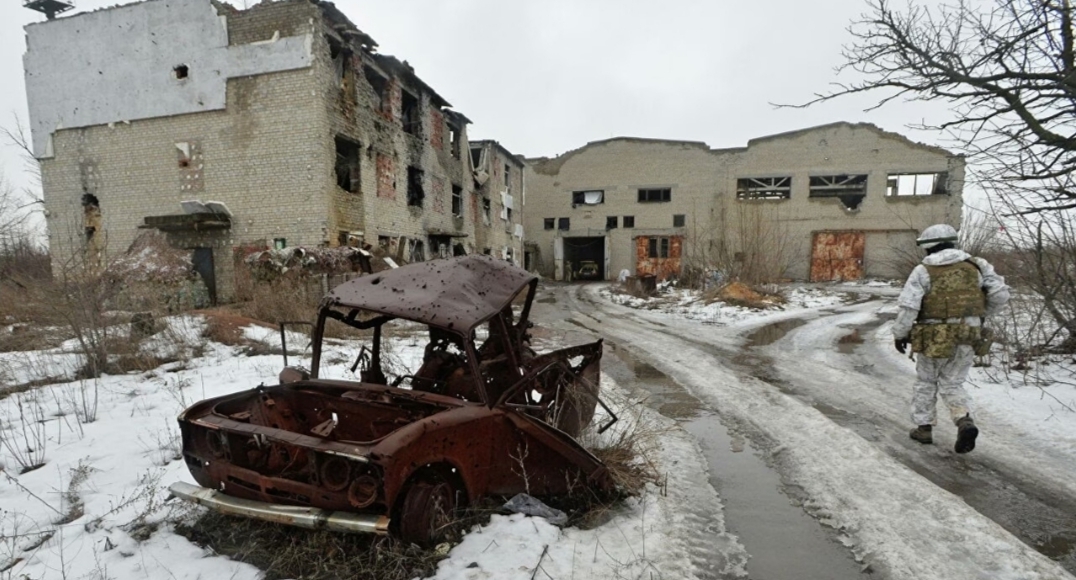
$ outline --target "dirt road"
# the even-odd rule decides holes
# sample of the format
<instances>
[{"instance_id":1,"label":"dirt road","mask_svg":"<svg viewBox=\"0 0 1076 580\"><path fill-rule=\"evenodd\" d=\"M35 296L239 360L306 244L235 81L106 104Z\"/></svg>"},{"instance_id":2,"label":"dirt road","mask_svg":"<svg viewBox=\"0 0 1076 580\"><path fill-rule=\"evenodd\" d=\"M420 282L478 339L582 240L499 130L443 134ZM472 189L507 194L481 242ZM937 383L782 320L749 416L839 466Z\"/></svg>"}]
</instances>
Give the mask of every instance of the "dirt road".
<instances>
[{"instance_id":1,"label":"dirt road","mask_svg":"<svg viewBox=\"0 0 1076 580\"><path fill-rule=\"evenodd\" d=\"M890 301L864 298L862 302L753 326L714 326L626 308L606 302L591 286L547 286L540 295L536 320L551 321L558 332L604 336L609 346L603 369L621 383L649 394L646 402L696 435L711 465L710 482L722 496L728 530L739 535L751 558L747 568L752 578L1061 578L1076 569L1076 488L1070 458L1052 451L1002 417L980 417L984 432L980 448L965 457L951 453L953 431L939 426L936 446L924 447L907 439L906 411L914 365L883 350L890 345L874 335L891 316L885 309ZM693 556L702 575L708 569L704 542Z\"/></svg>"}]
</instances>

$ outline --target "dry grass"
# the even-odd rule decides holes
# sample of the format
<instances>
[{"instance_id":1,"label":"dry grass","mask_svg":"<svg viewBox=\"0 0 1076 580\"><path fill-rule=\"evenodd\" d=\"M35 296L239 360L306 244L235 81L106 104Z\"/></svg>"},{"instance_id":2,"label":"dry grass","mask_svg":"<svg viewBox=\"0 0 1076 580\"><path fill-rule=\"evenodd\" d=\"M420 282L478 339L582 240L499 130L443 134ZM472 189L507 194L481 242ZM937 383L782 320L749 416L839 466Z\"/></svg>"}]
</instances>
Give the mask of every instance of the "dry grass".
<instances>
[{"instance_id":1,"label":"dry grass","mask_svg":"<svg viewBox=\"0 0 1076 580\"><path fill-rule=\"evenodd\" d=\"M723 286L710 289L703 293L702 299L707 304L719 301L732 305L755 309L764 309L776 307L786 302L785 297L774 288L768 288L772 285L757 285L751 286L738 282L733 282Z\"/></svg>"},{"instance_id":2,"label":"dry grass","mask_svg":"<svg viewBox=\"0 0 1076 580\"><path fill-rule=\"evenodd\" d=\"M292 578L299 580L334 580L349 579L404 580L431 575L443 555L387 538L364 535L314 531L207 512L175 527L176 531L193 542L236 560L253 565L264 571L266 580Z\"/></svg>"}]
</instances>

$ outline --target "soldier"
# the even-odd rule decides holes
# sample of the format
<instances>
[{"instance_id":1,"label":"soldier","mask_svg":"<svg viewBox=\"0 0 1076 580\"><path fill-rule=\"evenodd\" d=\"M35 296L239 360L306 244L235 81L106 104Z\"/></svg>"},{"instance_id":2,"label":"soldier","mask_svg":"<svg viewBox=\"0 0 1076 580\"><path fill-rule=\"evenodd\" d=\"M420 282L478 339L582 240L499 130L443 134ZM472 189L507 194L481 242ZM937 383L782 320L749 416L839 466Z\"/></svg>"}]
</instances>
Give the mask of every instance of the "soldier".
<instances>
[{"instance_id":1,"label":"soldier","mask_svg":"<svg viewBox=\"0 0 1076 580\"><path fill-rule=\"evenodd\" d=\"M911 343L912 352L919 354L917 361L917 380L913 391L911 418L916 427L909 433L912 439L923 444L932 444L932 427L936 420L936 399L939 394L948 407L958 430L955 453L967 453L974 449L978 431L971 414L971 400L963 387L976 353L985 355L990 343L981 331L985 318L999 311L1009 300L1009 288L986 260L972 256L956 247L958 236L956 229L944 223L925 228L916 243L927 251L927 256L911 273L898 299L899 313L893 327L894 345L901 354Z\"/></svg>"}]
</instances>

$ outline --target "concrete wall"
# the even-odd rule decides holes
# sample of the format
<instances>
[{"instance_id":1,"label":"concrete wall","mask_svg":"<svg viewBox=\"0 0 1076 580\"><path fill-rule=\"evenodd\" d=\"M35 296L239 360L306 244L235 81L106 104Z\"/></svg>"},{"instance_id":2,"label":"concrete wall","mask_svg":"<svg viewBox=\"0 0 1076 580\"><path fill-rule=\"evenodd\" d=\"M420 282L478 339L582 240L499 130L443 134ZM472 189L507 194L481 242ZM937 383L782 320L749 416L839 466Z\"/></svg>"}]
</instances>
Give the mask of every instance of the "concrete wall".
<instances>
[{"instance_id":1,"label":"concrete wall","mask_svg":"<svg viewBox=\"0 0 1076 580\"><path fill-rule=\"evenodd\" d=\"M915 253L915 233L934 223L949 223L960 227L964 165L962 158L937 148L916 144L899 135L884 132L872 126L838 123L832 125L752 140L745 149L715 152L722 169L714 227L716 231L728 230L733 242L740 237L737 224L742 213L754 211L743 206L759 206L764 215L776 223L769 235L787 239L787 277L803 280L809 278L812 232L832 230L851 230L867 232L864 265L864 275L886 277L900 275L903 257ZM810 175L868 175L866 196L856 210L849 210L836 198L809 198ZM947 171L949 195L918 197L886 197L887 175L893 173L927 173ZM791 176L791 197L785 200L740 201L736 198L737 179L761 176Z\"/></svg>"},{"instance_id":2,"label":"concrete wall","mask_svg":"<svg viewBox=\"0 0 1076 580\"><path fill-rule=\"evenodd\" d=\"M555 158L531 160L528 175L528 206L526 225L530 241L537 242L541 257L540 272L553 277L553 240L566 236L609 236L610 277L623 269L633 273L637 264L632 237L684 235L684 264L711 261L718 254L733 256L756 238L776 247L786 278L807 279L810 274L811 240L815 231L852 230L865 232L864 274L868 276L894 276L900 273L905 257L915 254L914 233L933 223L950 223L959 227L965 161L941 149L913 143L905 138L865 124L839 123L752 140L745 148L713 150L701 143L618 138L594 143ZM838 198L809 198L809 176L867 174L867 195L856 210L848 210ZM886 197L886 178L889 173L926 173L948 172L948 196ZM789 199L745 201L736 199L737 180L741 178L791 176L791 193ZM572 207L571 192L592 189L605 190L604 204ZM664 188L672 188L670 202L639 203L637 197L638 188ZM571 230L546 229L545 218L571 218ZM635 230L623 228L624 215L635 216ZM606 216L618 216L618 228L606 230ZM673 228L674 215L685 215L684 228Z\"/></svg>"},{"instance_id":3,"label":"concrete wall","mask_svg":"<svg viewBox=\"0 0 1076 580\"><path fill-rule=\"evenodd\" d=\"M609 277L615 277L622 269L635 273L635 236L685 236L685 253L691 253L693 245L707 244L710 236L709 226L719 180L714 156L704 143L696 143L638 139L615 139L591 144L553 159L529 164L526 229L529 241L536 242L540 256L539 271L546 276L554 277L554 239L562 237L609 236ZM670 202L638 203L637 191L641 188L671 188ZM572 205L572 192L584 190L604 190L604 202L597 205ZM570 230L546 229L545 218L570 219ZM685 227L673 227L673 215L685 215ZM605 229L608 216L617 217L617 229ZM634 216L634 228L624 228L624 216Z\"/></svg>"},{"instance_id":4,"label":"concrete wall","mask_svg":"<svg viewBox=\"0 0 1076 580\"><path fill-rule=\"evenodd\" d=\"M225 109L227 81L239 77L310 67L312 35L306 33L267 39L259 44L229 43L228 15L219 13L209 0L149 0L143 3L116 7L26 26L27 51L24 60L34 150L36 157L52 156L48 137L57 130ZM175 66L187 66L187 78L177 78Z\"/></svg>"},{"instance_id":5,"label":"concrete wall","mask_svg":"<svg viewBox=\"0 0 1076 580\"><path fill-rule=\"evenodd\" d=\"M59 130L54 135L54 155L40 162L51 248L58 268L82 244L82 195L88 192L99 199L108 253L123 252L136 236L145 216L181 213L179 201L193 199L223 201L233 213L232 228L221 232L172 235L173 242L180 247L213 247L219 293L226 301L232 294L232 247L284 237L289 245L317 245L327 238L329 209L326 192L335 186L329 117L312 88L328 82L332 74L321 50L312 49L308 68L227 80L227 103L219 110ZM312 38L319 11L315 6L299 2L266 4L229 17L229 27L238 26L247 36L271 38L277 30L301 21L300 33ZM151 12L134 19L144 23L161 2L157 0L124 8L128 14L140 7ZM186 167L181 167L181 153L176 144L185 144L192 154ZM70 18L72 22L96 16L105 12ZM82 33L92 34L89 19ZM52 22L66 26L66 18Z\"/></svg>"}]
</instances>

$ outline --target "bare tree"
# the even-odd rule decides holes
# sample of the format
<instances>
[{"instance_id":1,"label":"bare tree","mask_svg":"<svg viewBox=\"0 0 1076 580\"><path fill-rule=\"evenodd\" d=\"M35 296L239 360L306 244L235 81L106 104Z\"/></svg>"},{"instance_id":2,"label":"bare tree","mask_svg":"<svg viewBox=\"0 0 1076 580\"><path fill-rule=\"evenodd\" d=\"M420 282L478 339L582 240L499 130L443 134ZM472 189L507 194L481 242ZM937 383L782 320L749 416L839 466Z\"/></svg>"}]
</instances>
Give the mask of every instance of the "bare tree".
<instances>
[{"instance_id":1,"label":"bare tree","mask_svg":"<svg viewBox=\"0 0 1076 580\"><path fill-rule=\"evenodd\" d=\"M849 83L835 83L833 90L819 94L798 108L848 95L867 92L883 94L870 110L896 99L942 102L952 107L952 119L939 124L918 127L945 131L976 163L978 179L1011 200L1017 213L1032 213L1076 208L1076 185L1072 176L1076 163L1076 55L1074 44L1073 9L1069 0L962 0L932 8L910 3L904 11L893 10L890 0L868 0L869 11L849 28L855 40L842 51L845 62L837 72L855 71L860 80Z\"/></svg>"}]
</instances>

